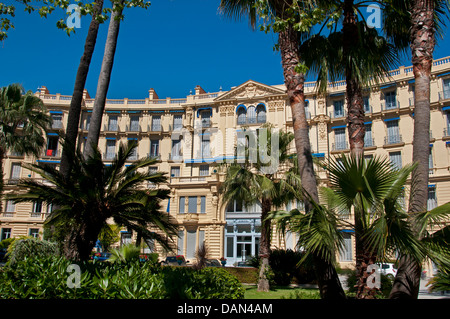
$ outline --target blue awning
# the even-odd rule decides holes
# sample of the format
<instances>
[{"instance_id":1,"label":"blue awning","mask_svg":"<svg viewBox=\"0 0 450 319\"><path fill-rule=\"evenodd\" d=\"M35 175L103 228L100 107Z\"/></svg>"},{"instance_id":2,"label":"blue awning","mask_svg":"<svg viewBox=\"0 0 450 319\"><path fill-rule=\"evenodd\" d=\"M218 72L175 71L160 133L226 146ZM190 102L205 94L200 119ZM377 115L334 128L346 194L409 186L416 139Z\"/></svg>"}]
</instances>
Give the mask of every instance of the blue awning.
<instances>
[{"instance_id":1,"label":"blue awning","mask_svg":"<svg viewBox=\"0 0 450 319\"><path fill-rule=\"evenodd\" d=\"M340 126L334 126L330 128L332 129L337 129L346 128L346 125L342 125Z\"/></svg>"},{"instance_id":2,"label":"blue awning","mask_svg":"<svg viewBox=\"0 0 450 319\"><path fill-rule=\"evenodd\" d=\"M58 133L47 133L48 136L58 136Z\"/></svg>"},{"instance_id":3,"label":"blue awning","mask_svg":"<svg viewBox=\"0 0 450 319\"><path fill-rule=\"evenodd\" d=\"M312 157L320 158L325 157L325 153L314 153L313 152Z\"/></svg>"},{"instance_id":4,"label":"blue awning","mask_svg":"<svg viewBox=\"0 0 450 319\"><path fill-rule=\"evenodd\" d=\"M395 117L395 118L384 119L383 121L387 122L390 121L400 120L400 118L399 117Z\"/></svg>"},{"instance_id":5,"label":"blue awning","mask_svg":"<svg viewBox=\"0 0 450 319\"><path fill-rule=\"evenodd\" d=\"M59 164L60 162L60 160L52 160L54 161L50 160L36 160L36 162L43 163Z\"/></svg>"},{"instance_id":6,"label":"blue awning","mask_svg":"<svg viewBox=\"0 0 450 319\"><path fill-rule=\"evenodd\" d=\"M143 112L140 110L128 110L127 113L132 114L139 114Z\"/></svg>"},{"instance_id":7,"label":"blue awning","mask_svg":"<svg viewBox=\"0 0 450 319\"><path fill-rule=\"evenodd\" d=\"M183 113L186 111L182 110L170 110L169 113Z\"/></svg>"},{"instance_id":8,"label":"blue awning","mask_svg":"<svg viewBox=\"0 0 450 319\"><path fill-rule=\"evenodd\" d=\"M138 140L138 138L134 137L131 137L127 138L127 140Z\"/></svg>"},{"instance_id":9,"label":"blue awning","mask_svg":"<svg viewBox=\"0 0 450 319\"><path fill-rule=\"evenodd\" d=\"M61 111L51 111L48 113L53 114L63 114L63 112Z\"/></svg>"},{"instance_id":10,"label":"blue awning","mask_svg":"<svg viewBox=\"0 0 450 319\"><path fill-rule=\"evenodd\" d=\"M106 140L116 140L116 137L106 137Z\"/></svg>"},{"instance_id":11,"label":"blue awning","mask_svg":"<svg viewBox=\"0 0 450 319\"><path fill-rule=\"evenodd\" d=\"M446 106L441 109L444 111L449 111L450 110L450 106Z\"/></svg>"},{"instance_id":12,"label":"blue awning","mask_svg":"<svg viewBox=\"0 0 450 319\"><path fill-rule=\"evenodd\" d=\"M370 122L364 122L365 126L366 125L372 124L372 121L368 121Z\"/></svg>"},{"instance_id":13,"label":"blue awning","mask_svg":"<svg viewBox=\"0 0 450 319\"><path fill-rule=\"evenodd\" d=\"M354 233L355 231L351 229L343 229L341 230L340 231L340 232L347 233Z\"/></svg>"},{"instance_id":14,"label":"blue awning","mask_svg":"<svg viewBox=\"0 0 450 319\"><path fill-rule=\"evenodd\" d=\"M166 211L168 213L170 213L170 199L169 197Z\"/></svg>"},{"instance_id":15,"label":"blue awning","mask_svg":"<svg viewBox=\"0 0 450 319\"><path fill-rule=\"evenodd\" d=\"M397 86L396 85L395 83L390 83L392 84L388 84L380 87L381 90L393 87Z\"/></svg>"},{"instance_id":16,"label":"blue awning","mask_svg":"<svg viewBox=\"0 0 450 319\"><path fill-rule=\"evenodd\" d=\"M335 93L328 95L331 97L344 96L345 94L345 92L340 92L342 93Z\"/></svg>"},{"instance_id":17,"label":"blue awning","mask_svg":"<svg viewBox=\"0 0 450 319\"><path fill-rule=\"evenodd\" d=\"M236 111L237 113L239 109L240 108L244 108L245 111L247 111L246 106L242 104L241 104L237 106Z\"/></svg>"},{"instance_id":18,"label":"blue awning","mask_svg":"<svg viewBox=\"0 0 450 319\"><path fill-rule=\"evenodd\" d=\"M115 111L117 110L107 110L106 113L110 114L110 113L115 114L119 114L122 112L119 110Z\"/></svg>"},{"instance_id":19,"label":"blue awning","mask_svg":"<svg viewBox=\"0 0 450 319\"><path fill-rule=\"evenodd\" d=\"M447 76L445 75L450 75L450 72L447 72L437 75L438 77Z\"/></svg>"},{"instance_id":20,"label":"blue awning","mask_svg":"<svg viewBox=\"0 0 450 319\"><path fill-rule=\"evenodd\" d=\"M436 188L436 184L430 184L429 183L428 188Z\"/></svg>"}]
</instances>

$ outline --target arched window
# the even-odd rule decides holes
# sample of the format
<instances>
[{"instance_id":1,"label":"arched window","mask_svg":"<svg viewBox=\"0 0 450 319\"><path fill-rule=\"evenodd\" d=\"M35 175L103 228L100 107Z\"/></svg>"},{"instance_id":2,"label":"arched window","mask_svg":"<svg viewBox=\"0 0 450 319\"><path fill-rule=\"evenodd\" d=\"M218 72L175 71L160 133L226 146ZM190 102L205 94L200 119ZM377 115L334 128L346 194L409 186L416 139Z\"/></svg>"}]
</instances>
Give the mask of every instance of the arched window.
<instances>
[{"instance_id":1,"label":"arched window","mask_svg":"<svg viewBox=\"0 0 450 319\"><path fill-rule=\"evenodd\" d=\"M265 123L266 121L266 112L265 105L263 104L259 104L256 109L257 124L258 123Z\"/></svg>"},{"instance_id":2,"label":"arched window","mask_svg":"<svg viewBox=\"0 0 450 319\"><path fill-rule=\"evenodd\" d=\"M237 110L237 119L238 117L237 123L238 125L242 125L246 124L246 119L247 111L245 107L246 106L240 105Z\"/></svg>"},{"instance_id":3,"label":"arched window","mask_svg":"<svg viewBox=\"0 0 450 319\"><path fill-rule=\"evenodd\" d=\"M247 122L248 124L252 124L256 123L256 110L255 106L251 105L253 106L249 106L247 110Z\"/></svg>"}]
</instances>

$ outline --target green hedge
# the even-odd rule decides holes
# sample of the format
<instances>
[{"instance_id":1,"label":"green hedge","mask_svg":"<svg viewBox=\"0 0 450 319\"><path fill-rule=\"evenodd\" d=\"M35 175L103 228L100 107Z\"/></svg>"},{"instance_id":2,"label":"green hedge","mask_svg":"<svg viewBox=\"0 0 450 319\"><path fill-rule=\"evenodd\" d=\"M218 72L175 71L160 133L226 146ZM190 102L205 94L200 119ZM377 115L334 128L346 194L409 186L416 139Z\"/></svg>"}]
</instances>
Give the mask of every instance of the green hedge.
<instances>
[{"instance_id":1,"label":"green hedge","mask_svg":"<svg viewBox=\"0 0 450 319\"><path fill-rule=\"evenodd\" d=\"M70 268L71 262L63 258L50 257L42 258L26 258L18 262L12 267L5 267L0 270L0 299L22 299L26 298L41 299L72 299L76 298L85 299L173 299L177 298L190 299L239 299L244 297L244 289L235 276L220 268L206 268L199 270L195 270L189 267L164 267L156 266L152 263L135 261L127 263L89 262L78 264L81 271L80 279L78 288L71 288L71 284L75 284L75 272Z\"/></svg>"},{"instance_id":2,"label":"green hedge","mask_svg":"<svg viewBox=\"0 0 450 319\"><path fill-rule=\"evenodd\" d=\"M257 283L259 275L259 271L258 268L250 267L223 267L222 269L226 270L228 272L234 276L242 283Z\"/></svg>"}]
</instances>

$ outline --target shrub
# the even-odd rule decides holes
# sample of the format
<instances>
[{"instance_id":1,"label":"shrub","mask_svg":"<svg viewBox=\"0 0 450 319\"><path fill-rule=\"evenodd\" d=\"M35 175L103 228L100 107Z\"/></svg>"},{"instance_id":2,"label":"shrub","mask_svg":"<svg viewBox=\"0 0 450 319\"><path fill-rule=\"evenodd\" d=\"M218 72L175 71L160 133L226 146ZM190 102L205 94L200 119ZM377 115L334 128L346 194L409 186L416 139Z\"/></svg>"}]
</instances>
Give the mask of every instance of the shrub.
<instances>
[{"instance_id":1,"label":"shrub","mask_svg":"<svg viewBox=\"0 0 450 319\"><path fill-rule=\"evenodd\" d=\"M16 239L10 244L8 248L8 265L12 266L19 261L23 260L27 258L37 258L41 257L54 256L58 254L58 249L56 244L45 240L41 240L36 238L32 238Z\"/></svg>"},{"instance_id":2,"label":"shrub","mask_svg":"<svg viewBox=\"0 0 450 319\"><path fill-rule=\"evenodd\" d=\"M223 269L217 268L205 268L198 271L187 267L160 267L148 262L131 261L127 263L91 262L78 263L81 271L78 288L70 288L68 283L74 283L74 272L69 269L71 262L62 257L27 258L17 261L14 267L6 266L0 272L0 299L22 299L26 298L41 299L72 299L76 298L91 299L120 299L209 298L217 299L222 298L244 298L244 289L236 278Z\"/></svg>"},{"instance_id":3,"label":"shrub","mask_svg":"<svg viewBox=\"0 0 450 319\"><path fill-rule=\"evenodd\" d=\"M380 274L380 286L381 288L378 294L379 299L380 298L388 298L393 286L393 278L390 276L384 274ZM353 296L356 294L356 290L355 286L357 281L356 277L356 273L353 271L352 273L348 275L346 282L348 288L347 292L349 296Z\"/></svg>"}]
</instances>

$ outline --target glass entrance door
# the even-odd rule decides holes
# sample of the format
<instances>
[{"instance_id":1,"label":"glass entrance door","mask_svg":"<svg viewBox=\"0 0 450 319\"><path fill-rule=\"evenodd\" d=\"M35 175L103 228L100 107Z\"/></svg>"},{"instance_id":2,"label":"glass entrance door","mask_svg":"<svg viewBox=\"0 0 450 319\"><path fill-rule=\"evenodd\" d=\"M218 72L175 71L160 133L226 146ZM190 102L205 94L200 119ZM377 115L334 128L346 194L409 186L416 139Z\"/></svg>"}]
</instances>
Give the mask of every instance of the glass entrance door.
<instances>
[{"instance_id":1,"label":"glass entrance door","mask_svg":"<svg viewBox=\"0 0 450 319\"><path fill-rule=\"evenodd\" d=\"M250 236L237 236L237 252L236 250L238 262L239 261L246 261L251 256L255 254L253 253L252 252L252 237Z\"/></svg>"}]
</instances>

